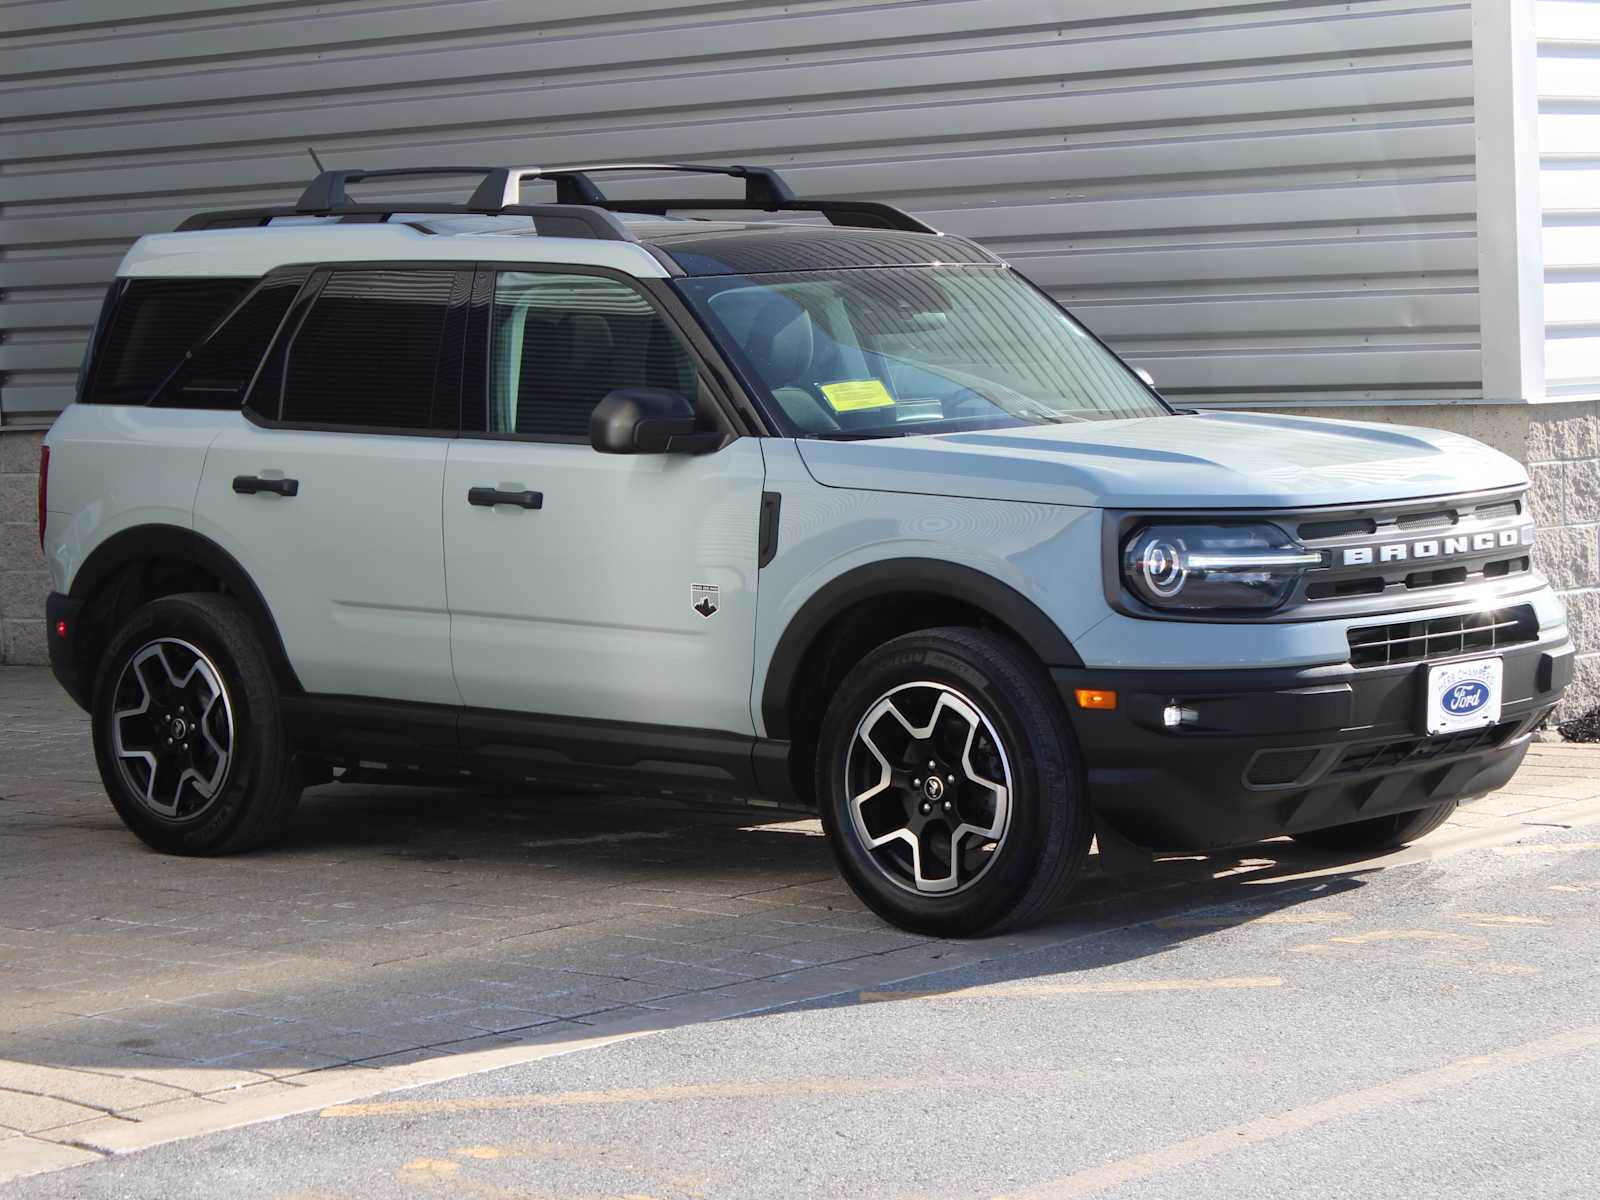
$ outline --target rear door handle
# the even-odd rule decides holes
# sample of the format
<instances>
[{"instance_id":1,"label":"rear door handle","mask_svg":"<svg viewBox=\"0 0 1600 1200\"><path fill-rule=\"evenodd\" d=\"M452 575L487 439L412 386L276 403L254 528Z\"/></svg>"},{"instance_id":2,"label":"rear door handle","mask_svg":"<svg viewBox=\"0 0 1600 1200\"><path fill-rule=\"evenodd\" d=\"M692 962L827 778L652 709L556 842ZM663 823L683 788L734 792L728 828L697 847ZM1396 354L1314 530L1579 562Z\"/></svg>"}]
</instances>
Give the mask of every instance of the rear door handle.
<instances>
[{"instance_id":1,"label":"rear door handle","mask_svg":"<svg viewBox=\"0 0 1600 1200\"><path fill-rule=\"evenodd\" d=\"M299 486L298 480L290 478L263 478L256 476L243 475L234 477L231 487L236 494L251 495L264 492L271 493L284 497L293 497L298 494Z\"/></svg>"},{"instance_id":2,"label":"rear door handle","mask_svg":"<svg viewBox=\"0 0 1600 1200\"><path fill-rule=\"evenodd\" d=\"M530 490L518 491L508 491L490 487L474 487L469 490L467 495L468 503L474 506L491 507L499 505L512 505L531 510L538 510L542 508L542 493Z\"/></svg>"}]
</instances>

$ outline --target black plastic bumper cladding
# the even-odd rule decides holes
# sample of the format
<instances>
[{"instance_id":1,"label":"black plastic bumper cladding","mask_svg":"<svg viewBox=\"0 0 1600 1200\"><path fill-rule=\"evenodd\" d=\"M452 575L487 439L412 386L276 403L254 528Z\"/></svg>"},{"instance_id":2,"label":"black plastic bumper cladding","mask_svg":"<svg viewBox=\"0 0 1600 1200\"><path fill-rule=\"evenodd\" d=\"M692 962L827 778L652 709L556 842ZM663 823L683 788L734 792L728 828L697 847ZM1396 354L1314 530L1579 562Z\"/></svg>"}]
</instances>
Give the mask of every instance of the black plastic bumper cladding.
<instances>
[{"instance_id":1,"label":"black plastic bumper cladding","mask_svg":"<svg viewBox=\"0 0 1600 1200\"><path fill-rule=\"evenodd\" d=\"M1573 646L1565 640L1505 651L1502 720L1490 733L1427 739L1422 725L1427 663L1360 670L1344 665L1296 670L1159 672L1056 668L1051 673L1070 711L1086 763L1091 798L1100 817L1136 845L1159 850L1194 850L1243 844L1483 794L1505 784L1525 755L1531 727L1555 704L1572 677ZM1083 710L1072 696L1077 688L1114 689L1120 698L1115 710ZM1174 702L1199 718L1174 730L1165 726L1162 712Z\"/></svg>"},{"instance_id":2,"label":"black plastic bumper cladding","mask_svg":"<svg viewBox=\"0 0 1600 1200\"><path fill-rule=\"evenodd\" d=\"M74 597L52 592L46 599L46 636L50 665L57 681L74 701L87 711L92 706L84 674L79 663L74 639L84 601Z\"/></svg>"}]
</instances>

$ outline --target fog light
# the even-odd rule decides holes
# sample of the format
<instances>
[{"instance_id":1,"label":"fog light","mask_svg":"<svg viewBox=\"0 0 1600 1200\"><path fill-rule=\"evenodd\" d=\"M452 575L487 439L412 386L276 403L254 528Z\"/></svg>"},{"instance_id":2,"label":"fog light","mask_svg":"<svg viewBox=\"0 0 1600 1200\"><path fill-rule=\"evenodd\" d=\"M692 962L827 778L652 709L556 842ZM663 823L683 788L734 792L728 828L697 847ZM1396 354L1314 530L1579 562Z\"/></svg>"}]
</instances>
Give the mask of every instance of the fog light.
<instances>
[{"instance_id":1,"label":"fog light","mask_svg":"<svg viewBox=\"0 0 1600 1200\"><path fill-rule=\"evenodd\" d=\"M1175 702L1166 706L1163 711L1163 721L1165 726L1169 728L1175 728L1185 724L1198 722L1198 714L1195 710L1182 707Z\"/></svg>"}]
</instances>

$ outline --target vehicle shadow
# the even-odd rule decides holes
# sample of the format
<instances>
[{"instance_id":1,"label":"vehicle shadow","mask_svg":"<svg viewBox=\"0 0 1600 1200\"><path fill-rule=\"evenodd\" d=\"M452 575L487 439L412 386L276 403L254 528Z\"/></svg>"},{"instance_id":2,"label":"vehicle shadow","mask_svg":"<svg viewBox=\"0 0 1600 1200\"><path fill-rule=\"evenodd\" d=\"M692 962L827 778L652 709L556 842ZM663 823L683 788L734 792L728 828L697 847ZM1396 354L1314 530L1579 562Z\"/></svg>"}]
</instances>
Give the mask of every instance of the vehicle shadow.
<instances>
[{"instance_id":1,"label":"vehicle shadow","mask_svg":"<svg viewBox=\"0 0 1600 1200\"><path fill-rule=\"evenodd\" d=\"M198 1092L334 1067L377 1067L497 1048L555 1046L602 1036L665 1029L856 994L959 964L990 962L1012 979L1047 969L1029 951L1081 940L1076 970L1139 959L1244 920L1271 917L1361 886L1362 867L1278 841L1223 854L1163 857L1136 874L1106 875L1095 857L1069 904L1046 925L1006 937L946 943L894 930L864 909L841 882L817 822L800 813L671 797L640 798L562 788L479 791L335 784L309 792L287 839L270 849L228 859L177 859L146 852L111 815L103 797L82 786L24 813L6 809L0 863L0 948L11 966L0 974L0 1056L12 1062L110 1074ZM1291 877L1332 866L1337 872L1311 883ZM1204 908L1207 919L1171 920Z\"/></svg>"}]
</instances>

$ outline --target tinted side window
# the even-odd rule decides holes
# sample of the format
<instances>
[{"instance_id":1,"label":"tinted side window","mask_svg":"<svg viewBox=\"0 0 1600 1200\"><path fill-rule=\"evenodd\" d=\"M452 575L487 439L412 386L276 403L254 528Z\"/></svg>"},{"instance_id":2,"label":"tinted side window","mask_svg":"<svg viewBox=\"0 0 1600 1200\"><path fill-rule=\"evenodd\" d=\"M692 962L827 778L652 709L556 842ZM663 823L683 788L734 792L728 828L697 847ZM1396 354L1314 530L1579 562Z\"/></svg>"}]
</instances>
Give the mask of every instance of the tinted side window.
<instances>
[{"instance_id":1,"label":"tinted side window","mask_svg":"<svg viewBox=\"0 0 1600 1200\"><path fill-rule=\"evenodd\" d=\"M455 273L448 271L338 271L331 274L298 327L281 365L281 409L272 413L267 371L252 398L252 406L287 422L333 426L455 430L459 369L441 372L441 355Z\"/></svg>"},{"instance_id":2,"label":"tinted side window","mask_svg":"<svg viewBox=\"0 0 1600 1200\"><path fill-rule=\"evenodd\" d=\"M496 280L491 331L489 429L494 432L587 439L590 412L610 390L627 387L665 388L696 399L697 380L694 362L669 325L640 293L620 281L595 276L504 272Z\"/></svg>"},{"instance_id":3,"label":"tinted side window","mask_svg":"<svg viewBox=\"0 0 1600 1200\"><path fill-rule=\"evenodd\" d=\"M307 276L303 273L276 276L264 282L227 317L224 323L190 353L189 360L168 382L154 402L161 406L221 409L238 409L245 390Z\"/></svg>"},{"instance_id":4,"label":"tinted side window","mask_svg":"<svg viewBox=\"0 0 1600 1200\"><path fill-rule=\"evenodd\" d=\"M256 281L234 278L134 279L126 283L97 341L98 347L84 400L91 403L144 404L184 357L185 353L237 302Z\"/></svg>"}]
</instances>

